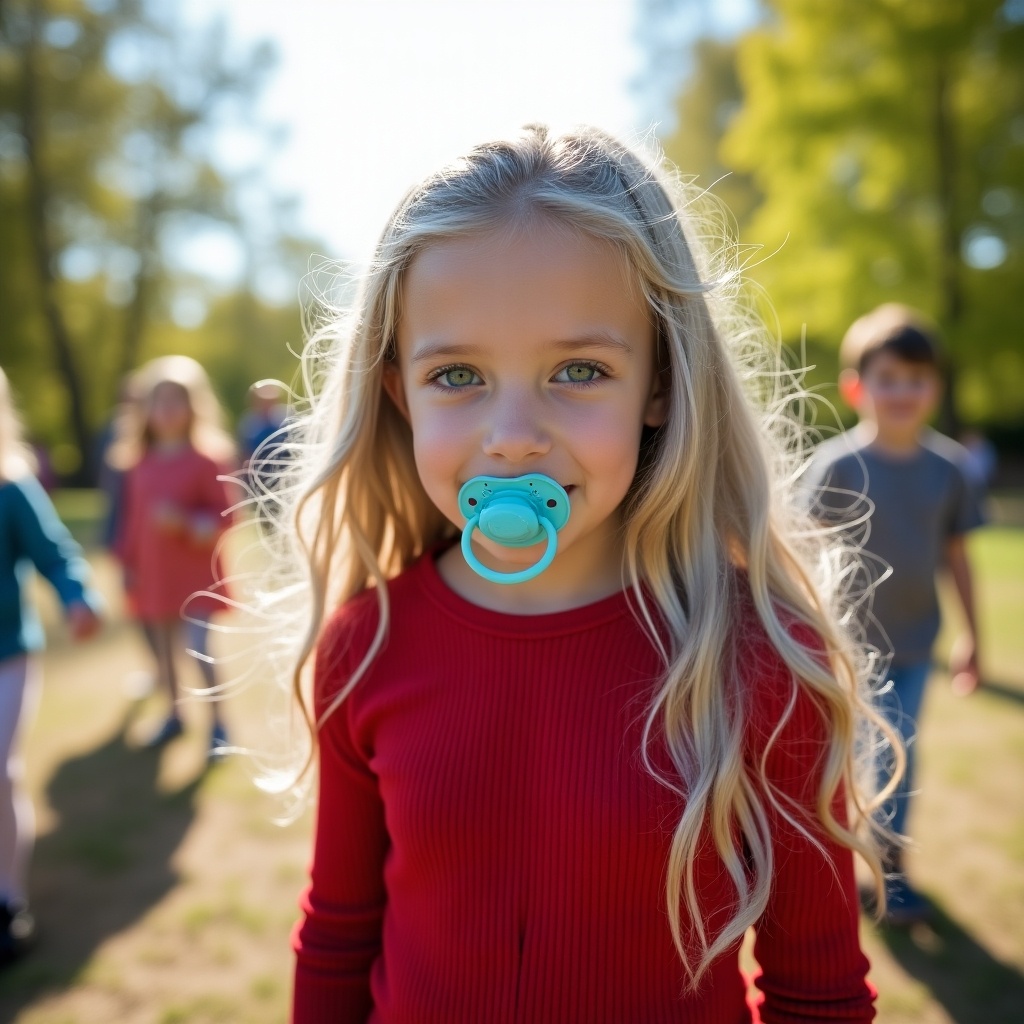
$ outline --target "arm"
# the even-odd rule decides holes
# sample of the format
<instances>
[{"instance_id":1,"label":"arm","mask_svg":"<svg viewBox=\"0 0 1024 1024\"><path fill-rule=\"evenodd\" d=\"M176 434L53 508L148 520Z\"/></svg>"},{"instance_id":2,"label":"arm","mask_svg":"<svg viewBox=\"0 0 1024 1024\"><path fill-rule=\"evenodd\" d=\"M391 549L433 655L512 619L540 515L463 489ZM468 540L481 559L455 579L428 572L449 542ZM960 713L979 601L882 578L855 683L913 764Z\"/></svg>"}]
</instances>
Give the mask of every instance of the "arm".
<instances>
[{"instance_id":1,"label":"arm","mask_svg":"<svg viewBox=\"0 0 1024 1024\"><path fill-rule=\"evenodd\" d=\"M827 736L826 725L813 699L800 687L792 715L766 757L766 774L770 783L785 797L807 810L812 817L807 826L824 848L824 855L811 840L773 808L768 809L775 863L768 908L756 926L755 956L762 971L754 980L762 995L756 1008L762 1024L787 1024L811 1021L869 1022L874 1018L873 992L866 980L868 961L860 949L858 934L858 904L851 852L826 836L816 820L815 804ZM832 802L832 813L842 825L847 823L844 794L840 791Z\"/></svg>"},{"instance_id":2,"label":"arm","mask_svg":"<svg viewBox=\"0 0 1024 1024\"><path fill-rule=\"evenodd\" d=\"M230 516L226 514L230 504L224 482L219 479L222 472L221 468L207 458L202 461L202 484L197 505L192 508L184 518L183 525L191 542L199 548L212 548L230 523Z\"/></svg>"},{"instance_id":3,"label":"arm","mask_svg":"<svg viewBox=\"0 0 1024 1024\"><path fill-rule=\"evenodd\" d=\"M389 843L377 781L352 736L351 701L342 704L328 719L321 730L319 740L320 783L311 882L302 899L303 919L292 934L296 959L292 1015L292 1024L345 1024L365 1021L373 1008L369 980L371 966L380 952L382 920L386 898L382 870ZM317 649L316 694L330 696L348 675L342 654L348 631L330 629ZM317 701L319 713L326 704L326 699Z\"/></svg>"},{"instance_id":4,"label":"arm","mask_svg":"<svg viewBox=\"0 0 1024 1024\"><path fill-rule=\"evenodd\" d=\"M88 585L90 570L80 548L58 516L48 496L34 478L27 477L16 482L22 500L15 504L14 528L16 532L19 548L53 586L65 610L72 632L76 639L82 639L94 633L99 625L100 598Z\"/></svg>"},{"instance_id":5,"label":"arm","mask_svg":"<svg viewBox=\"0 0 1024 1024\"><path fill-rule=\"evenodd\" d=\"M955 643L950 658L950 672L954 689L959 694L966 695L977 689L980 681L980 673L977 650L977 625L972 574L966 547L966 534L959 534L947 538L945 553L947 562L963 611L966 622L966 630Z\"/></svg>"}]
</instances>

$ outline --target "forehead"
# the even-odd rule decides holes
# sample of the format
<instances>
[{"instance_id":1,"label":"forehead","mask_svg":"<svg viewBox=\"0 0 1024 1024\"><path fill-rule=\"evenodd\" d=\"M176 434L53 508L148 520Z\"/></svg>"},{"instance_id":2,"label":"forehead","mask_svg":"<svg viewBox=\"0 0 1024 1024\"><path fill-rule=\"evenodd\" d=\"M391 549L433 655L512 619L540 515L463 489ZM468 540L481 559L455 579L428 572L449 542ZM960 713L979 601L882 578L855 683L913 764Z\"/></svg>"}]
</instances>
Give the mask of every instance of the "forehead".
<instances>
[{"instance_id":1,"label":"forehead","mask_svg":"<svg viewBox=\"0 0 1024 1024\"><path fill-rule=\"evenodd\" d=\"M420 339L478 341L485 337L500 337L510 341L532 338L556 340L584 331L605 329L642 333L650 329L650 313L635 273L624 255L614 245L557 223L538 221L514 228L498 228L433 244L415 257L404 278L398 336L400 350Z\"/></svg>"},{"instance_id":2,"label":"forehead","mask_svg":"<svg viewBox=\"0 0 1024 1024\"><path fill-rule=\"evenodd\" d=\"M887 376L937 377L938 373L933 363L913 361L906 359L889 349L881 348L870 354L862 374L865 379L869 379L874 376Z\"/></svg>"},{"instance_id":3,"label":"forehead","mask_svg":"<svg viewBox=\"0 0 1024 1024\"><path fill-rule=\"evenodd\" d=\"M187 402L189 399L189 394L187 388L178 382L165 380L160 382L154 386L150 396L150 401L182 401Z\"/></svg>"}]
</instances>

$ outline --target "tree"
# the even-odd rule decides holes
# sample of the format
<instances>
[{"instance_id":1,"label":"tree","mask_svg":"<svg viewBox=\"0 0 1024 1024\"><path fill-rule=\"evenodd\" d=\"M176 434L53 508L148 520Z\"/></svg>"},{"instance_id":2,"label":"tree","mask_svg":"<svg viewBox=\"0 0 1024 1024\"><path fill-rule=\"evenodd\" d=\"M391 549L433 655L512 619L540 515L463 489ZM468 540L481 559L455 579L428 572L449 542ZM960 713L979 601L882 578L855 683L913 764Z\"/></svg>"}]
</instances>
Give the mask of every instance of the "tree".
<instances>
[{"instance_id":1,"label":"tree","mask_svg":"<svg viewBox=\"0 0 1024 1024\"><path fill-rule=\"evenodd\" d=\"M738 171L722 162L720 146L723 135L741 108L743 95L736 66L736 41L703 37L693 44L690 73L676 102L676 122L673 132L664 141L666 156L687 176L693 175L699 185L708 189L723 202L739 224L745 224L761 200L751 175Z\"/></svg>"},{"instance_id":2,"label":"tree","mask_svg":"<svg viewBox=\"0 0 1024 1024\"><path fill-rule=\"evenodd\" d=\"M184 222L219 225L244 240L250 230L237 204L238 180L224 174L209 160L209 139L227 110L235 123L251 120L252 103L273 60L269 45L233 54L222 26L201 31L185 30L164 7L135 0L88 3L83 0L6 0L0 7L0 153L5 158L0 180L0 316L5 324L0 340L0 358L21 394L31 427L44 438L67 438L78 461L78 481L90 479L91 431L112 402L120 377L140 360L147 347L158 349L181 330L164 328L147 341L153 326L165 320L182 287L218 302L208 283L176 266L168 239ZM257 249L262 260L293 265L283 233Z\"/></svg>"},{"instance_id":3,"label":"tree","mask_svg":"<svg viewBox=\"0 0 1024 1024\"><path fill-rule=\"evenodd\" d=\"M744 104L725 135L721 159L751 174L764 199L745 227L746 235L779 252L756 269L778 312L786 338L796 339L802 327L834 349L847 324L878 302L897 299L920 307L937 319L946 334L958 389L958 409L965 418L1011 421L1024 415L1024 359L1019 346L1019 296L1024 283L1024 118L1024 34L1020 5L993 0L829 0L772 0L767 22L739 41L739 64Z\"/></svg>"}]
</instances>

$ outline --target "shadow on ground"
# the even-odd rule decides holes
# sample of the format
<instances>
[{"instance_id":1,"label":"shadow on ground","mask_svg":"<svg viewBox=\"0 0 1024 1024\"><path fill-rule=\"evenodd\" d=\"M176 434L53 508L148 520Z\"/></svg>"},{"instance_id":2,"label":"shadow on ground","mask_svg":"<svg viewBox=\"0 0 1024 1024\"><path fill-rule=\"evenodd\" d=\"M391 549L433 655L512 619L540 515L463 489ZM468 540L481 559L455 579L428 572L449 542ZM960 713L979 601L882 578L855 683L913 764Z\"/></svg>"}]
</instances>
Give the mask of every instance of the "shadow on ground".
<instances>
[{"instance_id":1,"label":"shadow on ground","mask_svg":"<svg viewBox=\"0 0 1024 1024\"><path fill-rule=\"evenodd\" d=\"M935 918L929 925L917 925L909 929L882 929L880 935L891 954L904 970L927 987L955 1024L1020 1024L1024 1019L1024 976L1013 967L998 960L938 904L934 904Z\"/></svg>"},{"instance_id":2,"label":"shadow on ground","mask_svg":"<svg viewBox=\"0 0 1024 1024\"><path fill-rule=\"evenodd\" d=\"M980 685L980 692L984 692L1013 703L1024 705L1024 690L1006 683L985 679Z\"/></svg>"},{"instance_id":3,"label":"shadow on ground","mask_svg":"<svg viewBox=\"0 0 1024 1024\"><path fill-rule=\"evenodd\" d=\"M57 819L54 829L37 841L28 884L41 933L33 953L0 974L0 1020L12 1020L20 1010L47 994L63 990L74 981L99 945L138 920L179 882L169 862L193 822L200 777L173 794L157 791L160 752L130 748L125 738L134 713L130 708L117 730L100 746L62 762L47 787L47 797Z\"/></svg>"}]
</instances>

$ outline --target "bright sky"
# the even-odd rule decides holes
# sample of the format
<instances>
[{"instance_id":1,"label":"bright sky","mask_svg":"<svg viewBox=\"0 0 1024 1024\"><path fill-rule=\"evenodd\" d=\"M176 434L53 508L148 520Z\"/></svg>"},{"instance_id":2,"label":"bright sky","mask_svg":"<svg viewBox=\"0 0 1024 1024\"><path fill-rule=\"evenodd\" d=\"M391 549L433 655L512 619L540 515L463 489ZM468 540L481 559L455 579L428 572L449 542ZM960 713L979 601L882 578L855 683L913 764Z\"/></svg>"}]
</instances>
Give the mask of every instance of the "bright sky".
<instances>
[{"instance_id":1,"label":"bright sky","mask_svg":"<svg viewBox=\"0 0 1024 1024\"><path fill-rule=\"evenodd\" d=\"M409 184L474 142L532 119L561 123L591 121L627 135L647 129L629 84L642 69L642 55L634 40L635 0L289 0L189 0L191 19L205 21L221 10L227 16L231 37L241 42L272 38L281 58L264 94L261 111L264 120L289 126L287 137L266 168L276 189L299 196L301 226L328 242L334 254L361 257L369 251L386 217Z\"/></svg>"},{"instance_id":2,"label":"bright sky","mask_svg":"<svg viewBox=\"0 0 1024 1024\"><path fill-rule=\"evenodd\" d=\"M324 242L327 256L366 259L387 217L409 185L476 142L529 121L545 121L556 126L588 121L633 140L657 130L658 102L637 87L649 60L636 38L640 0L287 0L185 0L181 7L196 26L224 16L229 39L243 46L270 39L278 51L278 63L263 93L258 115L263 122L285 128L284 136L270 149L253 147L253 135L229 129L220 132L213 152L226 168L241 170L256 163L273 192L296 198L298 230ZM660 35L682 54L687 40L701 32L731 33L754 20L756 0L679 0L673 23L659 26ZM244 258L235 240L226 232L211 231L184 238L174 247L181 263L224 283L240 275ZM240 192L254 218L267 217L265 188ZM282 298L294 291L292 282L280 278L270 290Z\"/></svg>"}]
</instances>

